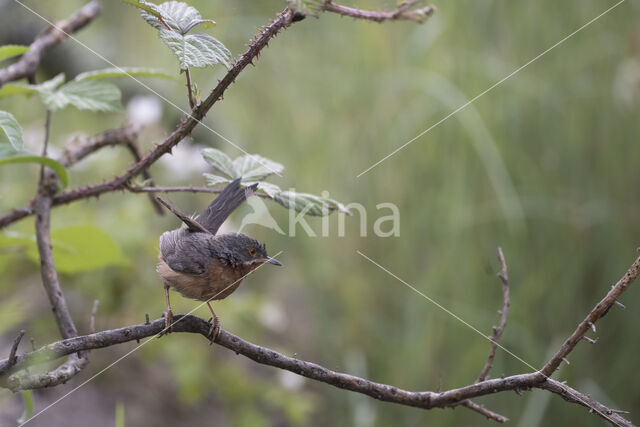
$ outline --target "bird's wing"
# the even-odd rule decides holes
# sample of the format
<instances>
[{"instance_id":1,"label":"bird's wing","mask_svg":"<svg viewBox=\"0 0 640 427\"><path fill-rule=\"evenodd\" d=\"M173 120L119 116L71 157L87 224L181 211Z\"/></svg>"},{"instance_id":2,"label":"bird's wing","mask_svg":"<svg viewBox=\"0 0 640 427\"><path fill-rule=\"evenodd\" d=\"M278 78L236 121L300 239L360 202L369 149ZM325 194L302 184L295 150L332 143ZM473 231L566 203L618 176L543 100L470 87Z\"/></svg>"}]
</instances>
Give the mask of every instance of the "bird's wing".
<instances>
[{"instance_id":1,"label":"bird's wing","mask_svg":"<svg viewBox=\"0 0 640 427\"><path fill-rule=\"evenodd\" d=\"M181 228L176 230L166 232L161 235L160 240L160 247L161 257L170 268L176 272L194 275L199 275L205 273L211 261L210 240L215 237L208 233L194 233L185 228Z\"/></svg>"},{"instance_id":2,"label":"bird's wing","mask_svg":"<svg viewBox=\"0 0 640 427\"><path fill-rule=\"evenodd\" d=\"M254 184L244 189L240 184L242 178L238 178L229 184L220 194L195 220L212 234L216 234L221 225L236 208L245 201L247 197L253 193L257 188L258 184Z\"/></svg>"}]
</instances>

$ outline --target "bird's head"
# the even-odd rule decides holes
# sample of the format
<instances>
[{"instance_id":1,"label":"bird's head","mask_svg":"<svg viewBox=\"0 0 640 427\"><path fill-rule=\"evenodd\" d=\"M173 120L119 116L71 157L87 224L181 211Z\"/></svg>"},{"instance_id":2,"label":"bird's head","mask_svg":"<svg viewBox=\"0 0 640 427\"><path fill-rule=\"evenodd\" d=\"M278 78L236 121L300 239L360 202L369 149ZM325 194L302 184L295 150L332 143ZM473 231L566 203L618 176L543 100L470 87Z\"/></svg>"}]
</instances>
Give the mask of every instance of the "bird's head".
<instances>
[{"instance_id":1,"label":"bird's head","mask_svg":"<svg viewBox=\"0 0 640 427\"><path fill-rule=\"evenodd\" d=\"M265 245L250 237L240 233L231 233L233 234L225 235L229 241L226 242L228 250L231 251L236 262L249 266L253 269L263 264L268 263L279 266L283 265L277 260L268 256L267 254Z\"/></svg>"}]
</instances>

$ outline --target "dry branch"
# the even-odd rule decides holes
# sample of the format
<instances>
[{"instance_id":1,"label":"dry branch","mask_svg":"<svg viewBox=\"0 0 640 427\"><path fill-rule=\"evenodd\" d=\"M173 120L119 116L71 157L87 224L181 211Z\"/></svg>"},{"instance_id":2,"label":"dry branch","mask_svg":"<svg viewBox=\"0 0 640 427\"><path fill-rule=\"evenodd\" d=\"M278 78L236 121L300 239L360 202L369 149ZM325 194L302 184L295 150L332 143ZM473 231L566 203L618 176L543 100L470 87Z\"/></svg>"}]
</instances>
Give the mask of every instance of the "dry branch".
<instances>
[{"instance_id":1,"label":"dry branch","mask_svg":"<svg viewBox=\"0 0 640 427\"><path fill-rule=\"evenodd\" d=\"M564 342L562 346L546 364L540 371L543 374L548 378L552 375L566 356L572 351L589 329L594 327L595 323L604 315L620 296L640 274L640 257L638 257L622 278L616 283L602 300L596 305L582 322L578 326L568 339Z\"/></svg>"},{"instance_id":2,"label":"dry branch","mask_svg":"<svg viewBox=\"0 0 640 427\"><path fill-rule=\"evenodd\" d=\"M100 4L96 1L92 1L76 12L66 20L56 23L54 27L49 27L34 40L29 47L29 51L23 55L17 62L3 69L0 69L0 87L8 82L17 80L23 78L31 78L35 73L42 57L47 50L64 40L68 34L74 33L88 24L100 14Z\"/></svg>"},{"instance_id":3,"label":"dry branch","mask_svg":"<svg viewBox=\"0 0 640 427\"><path fill-rule=\"evenodd\" d=\"M503 307L502 307L499 325L493 327L493 333L489 338L491 342L491 348L488 356L487 361L475 382L480 382L486 380L489 372L492 367L498 345L498 342L505 328L507 320L510 303L509 289L507 267L503 252L501 248L498 248L498 257L500 265L500 271L498 274L502 284L503 298Z\"/></svg>"},{"instance_id":4,"label":"dry branch","mask_svg":"<svg viewBox=\"0 0 640 427\"><path fill-rule=\"evenodd\" d=\"M321 11L331 12L343 16L347 16L356 19L371 21L381 23L386 21L405 20L423 23L435 12L436 8L431 5L417 8L413 8L422 1L418 0L409 0L399 5L397 9L390 11L373 11L360 9L346 6L335 3L331 0L325 0L320 7Z\"/></svg>"}]
</instances>

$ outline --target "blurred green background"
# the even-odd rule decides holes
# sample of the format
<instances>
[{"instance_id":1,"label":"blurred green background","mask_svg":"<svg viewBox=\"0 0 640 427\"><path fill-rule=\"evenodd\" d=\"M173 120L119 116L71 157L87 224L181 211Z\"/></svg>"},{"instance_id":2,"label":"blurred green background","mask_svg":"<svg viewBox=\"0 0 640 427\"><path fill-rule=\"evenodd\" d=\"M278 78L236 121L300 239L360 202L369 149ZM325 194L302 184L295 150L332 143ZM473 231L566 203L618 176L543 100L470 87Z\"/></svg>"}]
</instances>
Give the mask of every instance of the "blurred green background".
<instances>
[{"instance_id":1,"label":"blurred green background","mask_svg":"<svg viewBox=\"0 0 640 427\"><path fill-rule=\"evenodd\" d=\"M434 2L439 11L423 26L401 21L380 25L326 14L299 22L272 41L254 67L247 68L205 119L205 123L244 149L284 163L285 175L272 182L316 194L326 189L338 201L362 203L367 210L367 237L360 236L360 217L346 218L346 236L338 237L338 216L331 215L329 237L308 237L301 228L293 238L256 225L243 231L267 243L270 253L280 252L285 268L266 268L249 277L232 297L214 305L224 328L246 339L328 367L411 390L446 389L472 383L485 362L490 343L356 253L360 251L488 335L497 322L501 299L496 248L502 246L508 263L511 288L511 311L502 344L533 366L540 367L633 261L640 238L638 163L640 156L640 2L627 1L358 179L362 171L599 14L616 2L589 0L523 2L462 0ZM123 403L126 425L352 426L483 425L493 423L464 408L427 411L384 403L253 363L197 336L177 334L149 343L34 420L32 425L113 426L117 403ZM156 215L145 195L116 193L54 209L52 227L93 226L108 234L122 253L112 266L60 275L77 327L86 334L93 299L100 299L96 328L114 328L143 321L145 312L155 319L165 310L162 286L154 272L159 234L178 225L174 217ZM556 377L614 408L635 411L629 417L639 423L640 379L636 374L640 337L640 291L634 285L623 298L627 310L615 309L598 324L598 345L580 343ZM103 1L103 15L76 37L118 65L156 67L176 74L176 81L145 79L146 84L184 109L189 107L176 60L133 8L116 1ZM59 339L41 284L37 264L17 248L3 248L0 254L0 329L4 353L21 327L39 346ZM145 151L174 129L183 114L128 78L117 80L129 113L98 114L68 109L53 116L52 146L59 151L76 132L92 134L161 112L161 119L147 126L139 139ZM540 390L522 394L502 393L475 400L509 417L515 426L603 424L584 409ZM249 2L192 0L188 2L219 24L209 32L238 56L245 50L247 41L285 5L280 1ZM177 150L150 170L158 185L204 185L199 149L214 146L234 157L242 153L201 126ZM81 72L110 66L76 43L68 40L48 53L36 79L41 82L63 71L70 78ZM0 213L25 204L34 196L38 173L37 165L0 166ZM132 163L128 152L117 148L103 150L71 170L71 187L107 180ZM46 24L15 2L0 0L0 43L29 43ZM38 151L43 137L44 110L36 98L0 99L0 110L10 110L23 125L27 145ZM67 385L33 394L38 411L136 346L131 343L91 353L91 364ZM399 237L375 237L374 220L390 213L375 206L386 201L398 205L401 215ZM66 17L85 2L24 2L50 20ZM22 410L19 396L0 390L0 425L12 425ZM491 376L525 373L531 369L499 349ZM211 195L173 194L169 198L185 212L196 212L210 203ZM192 76L205 95L224 74L224 67L194 71ZM173 294L174 312L187 312L198 304ZM2 230L32 234L32 217ZM390 0L346 3L365 8L392 8ZM289 213L269 202L273 216L284 229ZM312 217L309 222L319 234L322 220ZM241 214L234 215L228 228L238 228ZM195 313L208 318L206 306Z\"/></svg>"}]
</instances>

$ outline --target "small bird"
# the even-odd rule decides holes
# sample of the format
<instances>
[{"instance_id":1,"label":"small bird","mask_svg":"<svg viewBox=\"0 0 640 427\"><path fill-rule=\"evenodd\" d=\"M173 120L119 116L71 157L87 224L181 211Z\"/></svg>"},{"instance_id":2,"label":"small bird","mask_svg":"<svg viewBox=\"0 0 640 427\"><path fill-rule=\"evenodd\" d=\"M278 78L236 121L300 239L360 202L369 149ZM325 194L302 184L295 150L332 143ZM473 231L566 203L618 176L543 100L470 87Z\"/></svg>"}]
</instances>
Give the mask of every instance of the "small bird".
<instances>
[{"instance_id":1,"label":"small bird","mask_svg":"<svg viewBox=\"0 0 640 427\"><path fill-rule=\"evenodd\" d=\"M185 215L158 197L160 202L183 221L183 225L178 229L163 233L160 238L160 260L156 270L163 280L167 307L167 314L165 318L166 332L170 331L173 320L169 297L169 287L186 297L206 302L213 316L213 323L209 333L213 342L220 332L220 322L211 305L211 301L224 299L236 290L245 276L258 267L266 263L281 266L280 262L268 256L265 245L250 237L240 233L230 233L215 235L226 218L258 188L256 184L243 189L240 177L229 184L219 195L195 220Z\"/></svg>"}]
</instances>

